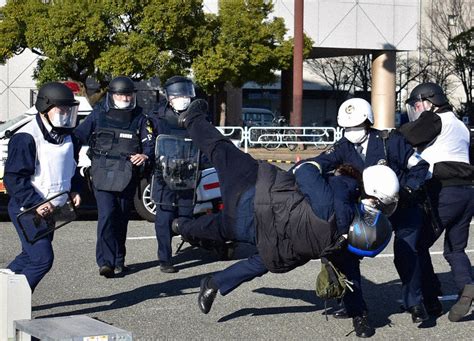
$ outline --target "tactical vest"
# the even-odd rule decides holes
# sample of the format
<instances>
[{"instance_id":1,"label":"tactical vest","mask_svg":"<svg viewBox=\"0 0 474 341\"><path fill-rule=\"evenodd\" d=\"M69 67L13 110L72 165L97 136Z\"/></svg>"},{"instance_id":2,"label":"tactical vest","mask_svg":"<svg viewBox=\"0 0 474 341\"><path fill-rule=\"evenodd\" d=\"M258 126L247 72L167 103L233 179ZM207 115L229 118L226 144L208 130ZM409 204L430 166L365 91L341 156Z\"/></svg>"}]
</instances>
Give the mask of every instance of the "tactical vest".
<instances>
[{"instance_id":1,"label":"tactical vest","mask_svg":"<svg viewBox=\"0 0 474 341\"><path fill-rule=\"evenodd\" d=\"M88 154L91 159L91 175L94 186L98 190L119 192L123 191L130 182L133 175L133 165L130 160L130 156L140 151L140 143L138 127L139 115L133 117L128 129L115 128L111 127L104 114L99 116L97 122L96 129L89 142L90 147Z\"/></svg>"}]
</instances>

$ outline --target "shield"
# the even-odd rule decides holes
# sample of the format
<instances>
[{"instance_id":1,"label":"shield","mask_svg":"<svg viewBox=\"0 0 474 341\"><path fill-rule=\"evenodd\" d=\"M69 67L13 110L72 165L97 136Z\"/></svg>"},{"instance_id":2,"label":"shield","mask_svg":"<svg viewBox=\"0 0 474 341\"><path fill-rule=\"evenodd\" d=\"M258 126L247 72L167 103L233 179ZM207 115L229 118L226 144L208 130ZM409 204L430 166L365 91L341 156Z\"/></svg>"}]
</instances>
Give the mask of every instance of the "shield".
<instances>
[{"instance_id":1,"label":"shield","mask_svg":"<svg viewBox=\"0 0 474 341\"><path fill-rule=\"evenodd\" d=\"M191 139L173 135L162 135L157 136L155 148L155 168L153 173L151 189L153 194L157 193L165 185L179 196L179 192L189 190L195 190L198 179L200 154L198 149L194 145ZM158 198L154 194L153 199L157 205L170 205L177 206L175 203L163 202L162 197Z\"/></svg>"},{"instance_id":2,"label":"shield","mask_svg":"<svg viewBox=\"0 0 474 341\"><path fill-rule=\"evenodd\" d=\"M51 233L55 230L69 223L77 218L77 213L71 196L69 192L63 192L47 199L32 207L20 213L17 217L18 223L27 241L31 244ZM36 211L37 208L47 202L51 202L55 207L53 211L48 215L44 217L40 216Z\"/></svg>"}]
</instances>

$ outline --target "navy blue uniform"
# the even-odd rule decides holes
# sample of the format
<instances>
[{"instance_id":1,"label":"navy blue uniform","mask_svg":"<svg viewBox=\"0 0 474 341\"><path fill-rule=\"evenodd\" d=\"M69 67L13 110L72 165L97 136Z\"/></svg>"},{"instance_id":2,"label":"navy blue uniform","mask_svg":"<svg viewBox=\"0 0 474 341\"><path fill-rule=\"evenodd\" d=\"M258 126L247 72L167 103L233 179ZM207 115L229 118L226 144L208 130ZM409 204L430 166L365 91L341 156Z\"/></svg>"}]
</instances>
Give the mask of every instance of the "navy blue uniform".
<instances>
[{"instance_id":1,"label":"navy blue uniform","mask_svg":"<svg viewBox=\"0 0 474 341\"><path fill-rule=\"evenodd\" d=\"M50 269L53 263L54 257L52 245L53 233L49 234L32 244L27 242L18 222L17 217L22 211L42 202L44 198L33 185L32 178L42 165L45 169L50 160L44 158L44 154L39 152L38 143L49 144L59 146L63 144L62 140L56 139L51 136L40 117L38 113L36 118L11 138L8 149L8 157L6 162L4 180L10 199L8 206L9 216L16 229L22 245L22 251L7 267L17 274L24 274L33 292L40 281ZM74 160L77 164L81 145L76 139L72 138ZM76 174L71 184L71 191L77 191L80 187L80 175ZM24 229L34 231L30 234L34 235L35 226L28 226ZM57 168L56 173L60 174L61 170ZM29 129L33 125L37 125L34 129ZM32 130L38 133L31 135ZM64 137L65 143L70 143Z\"/></svg>"},{"instance_id":2,"label":"navy blue uniform","mask_svg":"<svg viewBox=\"0 0 474 341\"><path fill-rule=\"evenodd\" d=\"M113 268L116 267L123 267L125 258L126 251L125 246L129 214L133 204L133 196L135 192L138 180L137 168L132 178L123 191L108 191L100 190L95 187L93 178L94 194L97 202L98 216L98 222L96 252L96 260L99 267L106 266ZM80 139L83 144L89 143L92 135L105 125L109 125L110 128L115 128L114 124L108 120L103 119L106 112L102 101L84 121L74 131L75 135ZM129 124L129 128L133 126L138 127L138 133L141 144L141 150L143 154L147 155L150 160L153 156L153 145L152 136L148 129L148 121L145 115L141 114L141 108L136 108L132 113L132 117ZM137 134L134 130L131 134Z\"/></svg>"},{"instance_id":3,"label":"navy blue uniform","mask_svg":"<svg viewBox=\"0 0 474 341\"><path fill-rule=\"evenodd\" d=\"M362 172L366 168L377 164L385 159L387 164L397 175L401 188L409 188L413 191L417 191L424 183L429 165L423 159L409 169L409 160L414 155L414 150L401 134L392 131L388 136L383 132L373 129L369 129L369 138L364 160L356 149L356 146L344 137L326 152L312 159L321 165L323 173L333 170L338 166L344 163L348 163L354 166ZM421 283L421 272L416 247L422 224L422 211L415 203L405 202L401 199L397 210L390 218L395 234L394 249L395 257L394 262L402 282L402 292L403 302L406 308L418 305L422 302ZM347 253L346 257L340 257L335 262L354 284L355 290L345 295L344 301L349 316L357 316L363 313L366 309L360 288L360 279L359 260L355 255Z\"/></svg>"},{"instance_id":4,"label":"navy blue uniform","mask_svg":"<svg viewBox=\"0 0 474 341\"><path fill-rule=\"evenodd\" d=\"M437 302L437 296L441 294L441 286L432 265L429 249L445 229L444 256L450 265L457 288L461 292L465 286L474 283L469 259L465 252L468 242L470 223L474 214L474 166L469 161L469 131L464 125L454 114L449 105L445 105L434 112L428 111L423 112L417 120L405 124L400 129L409 142L421 152L421 156L431 163L432 178L427 184L427 193L431 203L432 211L425 223L419 249L423 272L423 295L426 302Z\"/></svg>"},{"instance_id":5,"label":"navy blue uniform","mask_svg":"<svg viewBox=\"0 0 474 341\"><path fill-rule=\"evenodd\" d=\"M168 265L171 264L172 252L171 242L172 238L171 224L174 219L180 217L192 217L194 207L192 206L194 197L194 190L183 190L177 191L171 190L162 178L158 176L155 179L152 196L155 202L161 203L156 205L155 229L158 245L158 259L160 263ZM185 129L177 127L177 115L167 103L163 103L152 113L149 116L153 121L155 135L158 136L162 134L185 137L187 134Z\"/></svg>"},{"instance_id":6,"label":"navy blue uniform","mask_svg":"<svg viewBox=\"0 0 474 341\"><path fill-rule=\"evenodd\" d=\"M241 151L202 118L196 117L187 128L194 142L210 160L218 172L224 206L223 213L202 216L193 221L183 223L179 229L183 236L204 238L222 241L230 240L249 243L257 246L258 253L229 267L212 276L221 294L226 295L241 284L269 272L286 272L315 258L319 258L325 248L335 241L342 231L347 231L354 214L354 204L359 193L356 180L345 176L335 176L328 180L324 179L317 167L311 164L306 164L297 169L294 176L266 163L260 163L247 154ZM335 222L334 215L340 218ZM284 240L278 239L285 234Z\"/></svg>"}]
</instances>

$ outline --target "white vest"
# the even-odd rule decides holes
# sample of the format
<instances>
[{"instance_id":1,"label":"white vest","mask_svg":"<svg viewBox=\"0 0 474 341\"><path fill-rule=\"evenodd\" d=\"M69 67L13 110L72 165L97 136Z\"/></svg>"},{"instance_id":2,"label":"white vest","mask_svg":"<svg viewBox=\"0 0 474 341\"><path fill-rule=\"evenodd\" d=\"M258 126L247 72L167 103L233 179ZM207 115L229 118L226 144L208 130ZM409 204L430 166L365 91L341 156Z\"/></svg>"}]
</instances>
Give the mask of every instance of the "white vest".
<instances>
[{"instance_id":1,"label":"white vest","mask_svg":"<svg viewBox=\"0 0 474 341\"><path fill-rule=\"evenodd\" d=\"M437 114L441 119L442 126L440 134L421 152L421 157L429 163L430 165L429 171L431 175L433 171L434 164L438 162L452 161L459 162L463 162L469 164L469 142L470 136L469 131L465 125L458 119L456 117L453 112L444 112L446 113Z\"/></svg>"},{"instance_id":2,"label":"white vest","mask_svg":"<svg viewBox=\"0 0 474 341\"><path fill-rule=\"evenodd\" d=\"M71 136L67 135L64 139L63 143L58 145L50 143L46 141L35 119L17 132L28 133L34 138L36 146L36 158L35 173L31 178L31 182L37 193L41 195L43 199L50 198L55 195L65 191L70 191L71 187L71 180L74 175L77 163L74 158L74 149ZM61 196L51 201L54 206L63 206L68 198L65 196Z\"/></svg>"}]
</instances>

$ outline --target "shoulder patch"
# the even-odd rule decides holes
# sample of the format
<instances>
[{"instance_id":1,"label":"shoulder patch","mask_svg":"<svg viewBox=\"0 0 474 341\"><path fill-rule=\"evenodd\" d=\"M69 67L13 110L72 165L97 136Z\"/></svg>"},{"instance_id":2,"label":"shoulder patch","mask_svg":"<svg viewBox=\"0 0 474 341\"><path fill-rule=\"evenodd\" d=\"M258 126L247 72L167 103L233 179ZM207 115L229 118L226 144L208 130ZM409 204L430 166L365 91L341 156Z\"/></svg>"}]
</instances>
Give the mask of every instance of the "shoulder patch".
<instances>
[{"instance_id":1,"label":"shoulder patch","mask_svg":"<svg viewBox=\"0 0 474 341\"><path fill-rule=\"evenodd\" d=\"M334 152L335 150L335 148L336 147L332 146L330 147L324 151L324 154L330 154Z\"/></svg>"}]
</instances>

